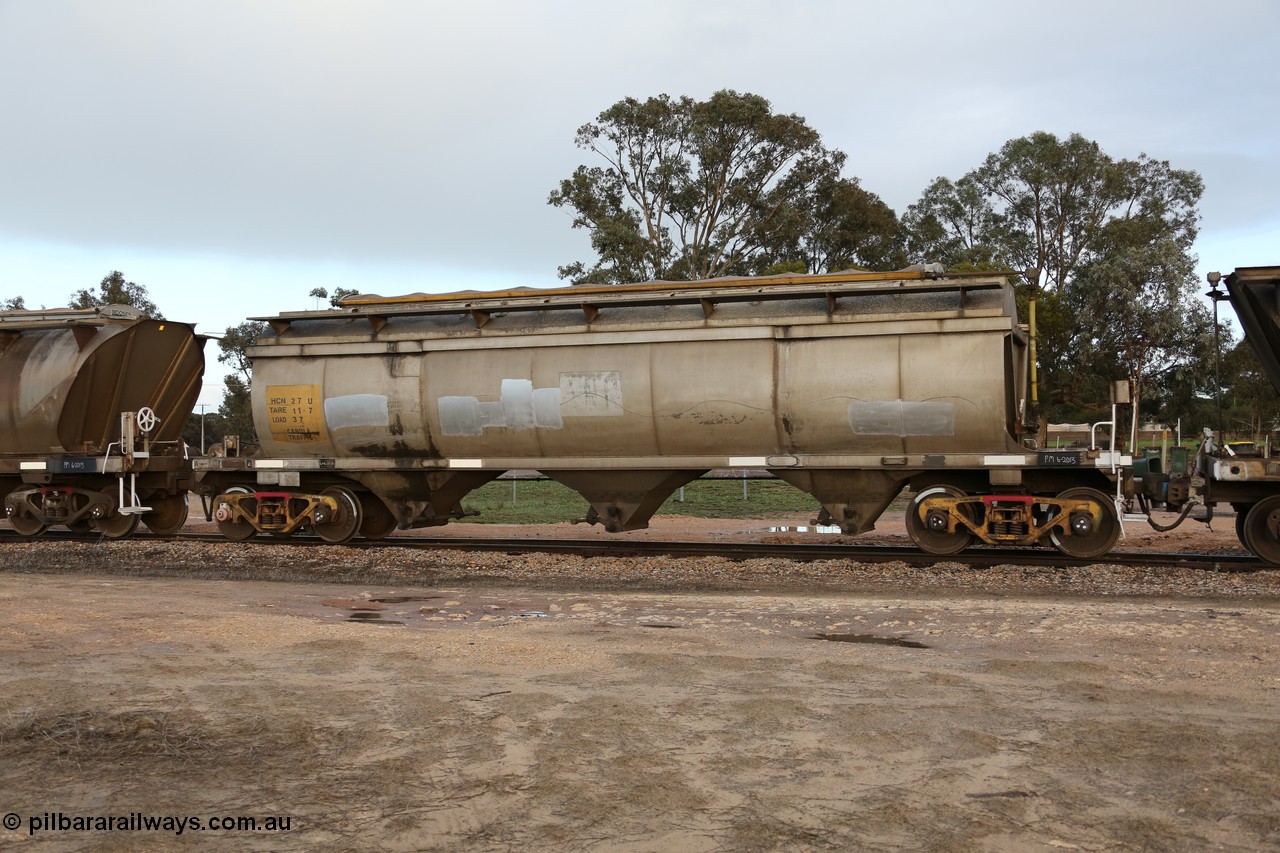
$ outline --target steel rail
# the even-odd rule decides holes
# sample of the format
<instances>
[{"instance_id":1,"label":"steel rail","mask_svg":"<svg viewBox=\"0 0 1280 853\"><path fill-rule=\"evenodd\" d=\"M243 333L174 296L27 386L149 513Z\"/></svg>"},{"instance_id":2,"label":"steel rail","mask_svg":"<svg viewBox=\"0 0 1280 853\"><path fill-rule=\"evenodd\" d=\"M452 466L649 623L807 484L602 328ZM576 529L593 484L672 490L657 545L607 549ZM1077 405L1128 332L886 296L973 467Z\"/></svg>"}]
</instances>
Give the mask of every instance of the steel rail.
<instances>
[{"instance_id":1,"label":"steel rail","mask_svg":"<svg viewBox=\"0 0 1280 853\"><path fill-rule=\"evenodd\" d=\"M1080 559L1048 549L971 548L954 555L933 555L912 546L787 543L566 539L406 536L374 541L358 539L339 547L372 548L406 548L416 550L461 550L507 553L549 553L618 558L663 556L688 558L719 557L735 561L764 558L784 559L802 562L833 560L880 563L900 562L917 567L947 564L981 567L1016 565L1043 567L1080 567L1094 565L1185 568L1227 572L1246 572L1278 569L1251 554L1228 554L1113 552L1093 559ZM234 544L217 533L180 533L173 537L158 537L148 533L139 533L123 541L153 541L161 539L254 546L264 545L321 546L329 544L313 536L261 537ZM49 531L41 538L56 541L103 542L98 535L79 535L66 531ZM0 532L0 542L40 541L5 530Z\"/></svg>"}]
</instances>

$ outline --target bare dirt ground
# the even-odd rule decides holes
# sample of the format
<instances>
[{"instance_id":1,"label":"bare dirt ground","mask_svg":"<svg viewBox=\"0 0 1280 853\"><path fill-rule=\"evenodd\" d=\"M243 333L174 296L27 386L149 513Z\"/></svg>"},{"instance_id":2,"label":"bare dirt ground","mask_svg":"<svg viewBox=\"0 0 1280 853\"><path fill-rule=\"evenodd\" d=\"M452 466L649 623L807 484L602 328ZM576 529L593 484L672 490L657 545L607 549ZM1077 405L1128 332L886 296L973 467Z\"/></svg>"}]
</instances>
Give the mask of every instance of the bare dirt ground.
<instances>
[{"instance_id":1,"label":"bare dirt ground","mask_svg":"<svg viewBox=\"0 0 1280 853\"><path fill-rule=\"evenodd\" d=\"M412 583L265 581L201 578L154 545L119 543L59 552L0 542L0 814L18 826L0 828L0 847L19 850L156 850L208 845L223 849L302 850L929 850L1276 849L1280 844L1280 619L1274 571L1189 596L1139 591L1066 596L1021 590L896 588L891 572L852 591L769 585L767 572L752 575L753 587L726 591L536 582L461 582L450 571ZM70 830L32 833L33 821L136 815L156 816L289 818L288 830ZM207 569L234 560L280 560L304 550L339 563L351 549L217 546L200 552ZM715 528L770 536L762 522L715 522ZM1187 544L1187 550L1236 549L1231 536ZM148 564L152 577L129 577L130 560ZM677 538L662 519L651 536ZM477 536L472 524L445 530Z\"/></svg>"}]
</instances>

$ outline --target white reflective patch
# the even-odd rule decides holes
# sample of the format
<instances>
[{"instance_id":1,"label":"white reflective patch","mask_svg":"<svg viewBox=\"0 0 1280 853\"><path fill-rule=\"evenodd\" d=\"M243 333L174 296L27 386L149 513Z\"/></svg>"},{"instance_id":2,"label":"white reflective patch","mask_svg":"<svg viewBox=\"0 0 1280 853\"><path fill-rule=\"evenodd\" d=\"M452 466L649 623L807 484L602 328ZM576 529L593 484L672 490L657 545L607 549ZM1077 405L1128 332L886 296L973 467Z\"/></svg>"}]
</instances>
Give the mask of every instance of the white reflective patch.
<instances>
[{"instance_id":1,"label":"white reflective patch","mask_svg":"<svg viewBox=\"0 0 1280 853\"><path fill-rule=\"evenodd\" d=\"M479 400L475 397L453 396L442 396L437 399L438 414L443 434L451 436L478 436L483 434Z\"/></svg>"},{"instance_id":2,"label":"white reflective patch","mask_svg":"<svg viewBox=\"0 0 1280 853\"><path fill-rule=\"evenodd\" d=\"M462 468L477 469L483 467L483 460L479 459L452 459L447 461L450 468Z\"/></svg>"},{"instance_id":3,"label":"white reflective patch","mask_svg":"<svg viewBox=\"0 0 1280 853\"><path fill-rule=\"evenodd\" d=\"M621 376L619 371L577 372L560 374L561 413L567 416L580 417L619 416L624 415Z\"/></svg>"},{"instance_id":4,"label":"white reflective patch","mask_svg":"<svg viewBox=\"0 0 1280 853\"><path fill-rule=\"evenodd\" d=\"M544 429L562 429L563 425L560 409L561 391L557 388L535 389L531 380L505 379L501 382L500 399L495 402L482 402L475 396L444 396L437 398L437 409L443 434L450 436L481 436L486 428L508 428L522 430L537 428Z\"/></svg>"},{"instance_id":5,"label":"white reflective patch","mask_svg":"<svg viewBox=\"0 0 1280 853\"><path fill-rule=\"evenodd\" d=\"M385 428L390 425L388 399L385 395L367 394L357 394L324 399L324 413L326 423L330 430L335 430L352 427L366 427Z\"/></svg>"},{"instance_id":6,"label":"white reflective patch","mask_svg":"<svg viewBox=\"0 0 1280 853\"><path fill-rule=\"evenodd\" d=\"M42 471L46 469L47 466L45 461L31 462L24 462L26 461L20 463L20 470L38 470Z\"/></svg>"},{"instance_id":7,"label":"white reflective patch","mask_svg":"<svg viewBox=\"0 0 1280 853\"><path fill-rule=\"evenodd\" d=\"M530 429L535 425L533 405L533 384L530 380L504 379L501 383L500 397L504 425L516 429Z\"/></svg>"},{"instance_id":8,"label":"white reflective patch","mask_svg":"<svg viewBox=\"0 0 1280 853\"><path fill-rule=\"evenodd\" d=\"M854 433L861 435L926 436L950 436L955 434L955 406L950 402L911 402L899 400L860 402L850 404L848 412L849 421Z\"/></svg>"},{"instance_id":9,"label":"white reflective patch","mask_svg":"<svg viewBox=\"0 0 1280 853\"><path fill-rule=\"evenodd\" d=\"M253 467L260 469L280 469L285 467L285 460L279 459L259 459L253 461Z\"/></svg>"},{"instance_id":10,"label":"white reflective patch","mask_svg":"<svg viewBox=\"0 0 1280 853\"><path fill-rule=\"evenodd\" d=\"M767 457L729 457L729 467L764 467L767 463Z\"/></svg>"},{"instance_id":11,"label":"white reflective patch","mask_svg":"<svg viewBox=\"0 0 1280 853\"><path fill-rule=\"evenodd\" d=\"M990 455L983 457L983 464L990 466L1004 465L1005 466L1016 465L1020 466L1028 463L1025 455Z\"/></svg>"},{"instance_id":12,"label":"white reflective patch","mask_svg":"<svg viewBox=\"0 0 1280 853\"><path fill-rule=\"evenodd\" d=\"M544 428L559 429L563 428L563 422L561 410L561 390L556 388L534 389L533 397L534 422L537 427Z\"/></svg>"}]
</instances>

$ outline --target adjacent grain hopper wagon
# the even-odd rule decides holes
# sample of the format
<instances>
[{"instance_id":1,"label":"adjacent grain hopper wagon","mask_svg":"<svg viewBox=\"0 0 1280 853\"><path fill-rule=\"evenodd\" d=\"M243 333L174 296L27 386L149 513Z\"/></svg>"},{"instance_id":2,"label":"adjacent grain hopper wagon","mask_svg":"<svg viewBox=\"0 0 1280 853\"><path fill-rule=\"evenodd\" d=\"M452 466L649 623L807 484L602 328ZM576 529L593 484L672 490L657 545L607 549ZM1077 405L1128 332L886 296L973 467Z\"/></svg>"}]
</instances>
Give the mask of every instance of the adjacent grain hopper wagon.
<instances>
[{"instance_id":1,"label":"adjacent grain hopper wagon","mask_svg":"<svg viewBox=\"0 0 1280 853\"><path fill-rule=\"evenodd\" d=\"M0 312L0 495L9 524L20 534L34 536L57 524L83 533L94 530L111 539L129 535L140 520L157 533L170 533L180 528L187 516L186 490L191 486L190 464L180 435L202 387L204 341L190 325L150 319L128 306L114 305L96 309Z\"/></svg>"}]
</instances>

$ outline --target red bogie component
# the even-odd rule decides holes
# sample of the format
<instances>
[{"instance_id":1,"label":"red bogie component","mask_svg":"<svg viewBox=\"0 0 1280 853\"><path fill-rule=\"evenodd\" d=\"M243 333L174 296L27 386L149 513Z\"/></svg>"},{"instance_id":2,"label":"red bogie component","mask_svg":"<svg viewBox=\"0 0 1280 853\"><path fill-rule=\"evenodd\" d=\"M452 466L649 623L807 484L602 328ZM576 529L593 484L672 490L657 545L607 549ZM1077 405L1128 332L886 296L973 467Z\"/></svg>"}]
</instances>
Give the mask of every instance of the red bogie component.
<instances>
[{"instance_id":1,"label":"red bogie component","mask_svg":"<svg viewBox=\"0 0 1280 853\"><path fill-rule=\"evenodd\" d=\"M982 497L983 505L989 507L995 502L1005 503L1020 503L1030 506L1036 502L1036 498L1026 495L987 495Z\"/></svg>"}]
</instances>

